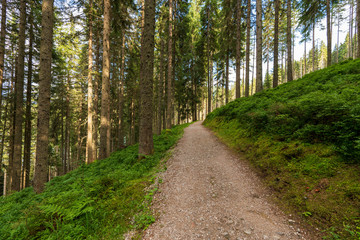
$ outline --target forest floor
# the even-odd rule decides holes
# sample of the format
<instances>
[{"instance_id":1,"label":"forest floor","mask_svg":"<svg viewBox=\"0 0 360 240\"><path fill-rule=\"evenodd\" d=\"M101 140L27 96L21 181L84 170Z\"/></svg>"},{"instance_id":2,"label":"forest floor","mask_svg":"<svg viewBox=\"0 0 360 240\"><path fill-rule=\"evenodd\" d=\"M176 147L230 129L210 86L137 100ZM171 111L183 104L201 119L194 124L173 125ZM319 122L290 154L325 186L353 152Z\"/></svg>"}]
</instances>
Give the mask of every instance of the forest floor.
<instances>
[{"instance_id":1,"label":"forest floor","mask_svg":"<svg viewBox=\"0 0 360 240\"><path fill-rule=\"evenodd\" d=\"M273 203L271 192L262 184L260 179L252 169L249 163L242 157L232 151L217 139L212 132L203 126L201 122L196 122L185 129L184 135L175 148L172 156L167 163L167 170L159 176L162 180L158 193L154 195L153 206L157 220L145 232L143 238L149 240L184 239L188 240L195 239L232 239L236 240L263 239L319 239L302 227L299 220L290 215L286 215Z\"/></svg>"}]
</instances>

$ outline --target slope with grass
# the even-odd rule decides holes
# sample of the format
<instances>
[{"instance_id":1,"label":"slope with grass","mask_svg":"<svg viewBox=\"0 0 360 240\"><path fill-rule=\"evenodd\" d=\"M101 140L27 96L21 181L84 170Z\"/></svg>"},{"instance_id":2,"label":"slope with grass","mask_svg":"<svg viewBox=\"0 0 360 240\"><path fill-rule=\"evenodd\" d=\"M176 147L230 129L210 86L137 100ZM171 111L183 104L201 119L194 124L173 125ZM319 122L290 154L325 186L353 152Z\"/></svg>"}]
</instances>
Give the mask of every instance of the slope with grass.
<instances>
[{"instance_id":1,"label":"slope with grass","mask_svg":"<svg viewBox=\"0 0 360 240\"><path fill-rule=\"evenodd\" d=\"M215 131L219 137L235 149L245 154L265 180L278 196L281 203L289 212L295 212L313 225L324 231L329 239L360 239L360 59L341 63L307 75L300 79L257 94L251 97L238 99L221 108L217 109L208 116L204 124Z\"/></svg>"},{"instance_id":2,"label":"slope with grass","mask_svg":"<svg viewBox=\"0 0 360 240\"><path fill-rule=\"evenodd\" d=\"M188 125L181 125L165 131L159 136L154 136L155 154L138 161L138 145L130 146L123 150L114 153L107 159L95 162L89 165L85 165L63 176L55 178L46 185L46 189L42 194L36 195L31 187L4 198L0 198L0 239L118 239L129 230L145 228L155 220L149 208L151 200L156 188L148 189L155 179L156 172L161 170L161 161L166 155L169 148L173 146L182 135L184 128Z\"/></svg>"}]
</instances>

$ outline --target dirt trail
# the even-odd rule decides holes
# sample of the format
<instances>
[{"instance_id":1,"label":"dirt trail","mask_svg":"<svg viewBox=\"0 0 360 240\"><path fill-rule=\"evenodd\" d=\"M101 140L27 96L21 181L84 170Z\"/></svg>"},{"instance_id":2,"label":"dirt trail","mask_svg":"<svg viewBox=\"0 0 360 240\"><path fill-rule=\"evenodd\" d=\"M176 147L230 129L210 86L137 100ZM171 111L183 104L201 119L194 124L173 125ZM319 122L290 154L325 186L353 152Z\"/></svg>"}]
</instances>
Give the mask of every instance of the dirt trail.
<instances>
[{"instance_id":1,"label":"dirt trail","mask_svg":"<svg viewBox=\"0 0 360 240\"><path fill-rule=\"evenodd\" d=\"M143 239L169 240L182 239L186 240L197 239L232 239L236 240L263 239L312 239L305 231L301 230L292 218L284 215L281 211L268 200L270 193L262 185L259 179L246 162L234 154L198 121L187 128L183 137L177 145L171 158L167 164L167 171L162 174L163 183L159 186L160 191L154 196L154 209L159 215L155 223L148 228L144 235Z\"/></svg>"}]
</instances>

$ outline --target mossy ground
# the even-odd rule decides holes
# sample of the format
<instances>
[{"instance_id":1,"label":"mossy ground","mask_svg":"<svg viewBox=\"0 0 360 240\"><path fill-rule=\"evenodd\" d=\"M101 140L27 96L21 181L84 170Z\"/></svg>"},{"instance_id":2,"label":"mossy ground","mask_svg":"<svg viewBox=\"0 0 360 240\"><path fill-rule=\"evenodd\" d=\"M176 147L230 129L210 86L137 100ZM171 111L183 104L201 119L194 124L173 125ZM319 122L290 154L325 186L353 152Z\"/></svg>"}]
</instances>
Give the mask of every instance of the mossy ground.
<instances>
[{"instance_id":1,"label":"mossy ground","mask_svg":"<svg viewBox=\"0 0 360 240\"><path fill-rule=\"evenodd\" d=\"M45 191L41 194L36 195L32 188L27 188L4 198L0 198L0 239L122 239L123 234L131 230L142 230L151 224L154 220L149 207L156 188L148 189L155 179L156 173L162 169L161 161L166 155L168 149L173 146L182 135L184 128L188 125L181 125L165 131L159 136L154 136L155 153L151 156L138 160L138 145L134 145L113 153L109 158L85 165L63 176L55 178L46 185Z\"/></svg>"},{"instance_id":2,"label":"mossy ground","mask_svg":"<svg viewBox=\"0 0 360 240\"><path fill-rule=\"evenodd\" d=\"M360 107L360 60L342 63L307 75L302 79L282 85L275 89L264 91L251 97L236 100L210 114L204 124L215 131L221 139L234 149L245 154L248 159L263 177L268 186L274 191L287 211L294 212L311 224L324 231L327 239L360 239Z\"/></svg>"}]
</instances>

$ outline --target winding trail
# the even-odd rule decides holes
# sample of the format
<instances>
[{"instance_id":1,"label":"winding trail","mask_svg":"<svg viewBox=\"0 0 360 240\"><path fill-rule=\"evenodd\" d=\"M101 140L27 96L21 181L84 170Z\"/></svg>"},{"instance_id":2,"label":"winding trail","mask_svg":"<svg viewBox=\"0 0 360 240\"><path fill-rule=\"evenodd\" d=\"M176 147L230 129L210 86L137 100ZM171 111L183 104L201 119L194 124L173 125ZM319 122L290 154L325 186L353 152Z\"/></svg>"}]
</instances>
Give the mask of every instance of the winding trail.
<instances>
[{"instance_id":1,"label":"winding trail","mask_svg":"<svg viewBox=\"0 0 360 240\"><path fill-rule=\"evenodd\" d=\"M143 239L150 240L173 240L180 239L184 240L201 239L232 239L236 240L265 239L312 239L310 235L299 228L298 223L290 217L285 215L272 203L268 200L271 193L261 184L260 180L245 161L237 156L222 143L207 129L199 121L185 129L184 135L175 148L173 155L167 163L167 169L162 175L163 182L154 198L154 209L158 215L157 221L146 230Z\"/></svg>"}]
</instances>

